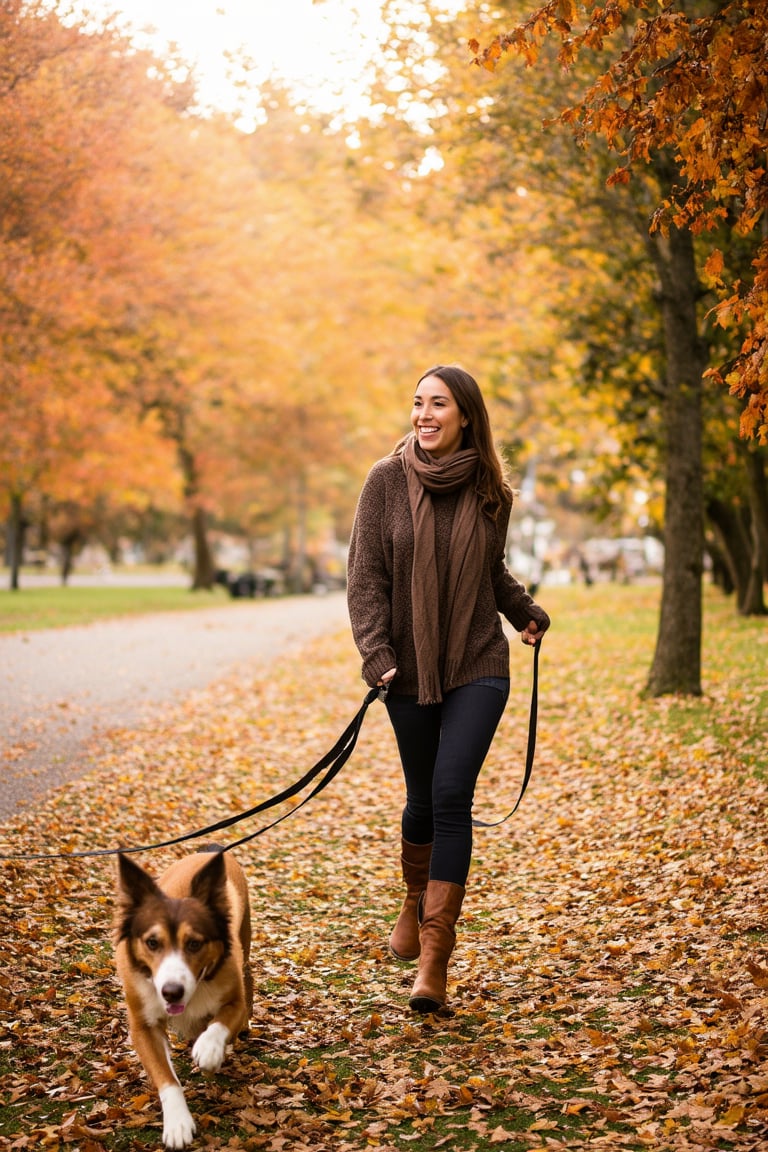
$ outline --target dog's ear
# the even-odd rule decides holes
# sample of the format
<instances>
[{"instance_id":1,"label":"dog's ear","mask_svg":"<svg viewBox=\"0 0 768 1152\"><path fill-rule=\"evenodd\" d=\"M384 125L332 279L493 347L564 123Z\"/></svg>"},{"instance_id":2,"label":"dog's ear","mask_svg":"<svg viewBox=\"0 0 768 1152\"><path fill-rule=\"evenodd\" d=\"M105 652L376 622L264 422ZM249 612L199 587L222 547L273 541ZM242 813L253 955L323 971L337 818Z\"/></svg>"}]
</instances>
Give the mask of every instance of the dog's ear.
<instances>
[{"instance_id":1,"label":"dog's ear","mask_svg":"<svg viewBox=\"0 0 768 1152\"><path fill-rule=\"evenodd\" d=\"M151 895L161 895L160 890L150 875L127 855L119 851L117 858L117 904L114 923L114 939L115 945L130 935L132 921L141 903Z\"/></svg>"},{"instance_id":2,"label":"dog's ear","mask_svg":"<svg viewBox=\"0 0 768 1152\"><path fill-rule=\"evenodd\" d=\"M191 895L204 904L210 907L220 904L225 893L226 877L224 854L222 850L213 850L209 861L195 875L191 884Z\"/></svg>"},{"instance_id":3,"label":"dog's ear","mask_svg":"<svg viewBox=\"0 0 768 1152\"><path fill-rule=\"evenodd\" d=\"M127 904L136 905L149 896L158 894L159 889L152 877L137 863L128 855L119 851L117 855L118 867L117 871L118 887L118 892L122 902Z\"/></svg>"}]
</instances>

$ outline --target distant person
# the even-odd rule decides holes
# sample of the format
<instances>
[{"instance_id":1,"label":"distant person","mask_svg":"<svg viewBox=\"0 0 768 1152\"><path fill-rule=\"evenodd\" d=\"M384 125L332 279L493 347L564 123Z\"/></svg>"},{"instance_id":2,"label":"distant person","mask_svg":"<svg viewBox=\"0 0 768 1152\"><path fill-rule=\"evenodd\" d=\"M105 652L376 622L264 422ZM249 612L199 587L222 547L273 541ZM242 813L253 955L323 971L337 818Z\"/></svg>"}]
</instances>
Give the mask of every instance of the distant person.
<instances>
[{"instance_id":1,"label":"distant person","mask_svg":"<svg viewBox=\"0 0 768 1152\"><path fill-rule=\"evenodd\" d=\"M503 613L528 645L535 645L550 625L549 617L505 567L505 543L513 495L494 444L487 409L476 381L458 366L436 366L418 381L411 416L412 432L371 469L360 495L351 538L348 566L348 604L353 635L362 658L363 679L370 685L389 685L386 705L396 738L405 778L406 800L402 816L401 860L407 894L389 943L397 959L420 960L409 1006L420 1013L436 1011L446 1004L447 971L471 861L472 841L471 811L476 781L509 695L509 647L498 613Z\"/></svg>"}]
</instances>

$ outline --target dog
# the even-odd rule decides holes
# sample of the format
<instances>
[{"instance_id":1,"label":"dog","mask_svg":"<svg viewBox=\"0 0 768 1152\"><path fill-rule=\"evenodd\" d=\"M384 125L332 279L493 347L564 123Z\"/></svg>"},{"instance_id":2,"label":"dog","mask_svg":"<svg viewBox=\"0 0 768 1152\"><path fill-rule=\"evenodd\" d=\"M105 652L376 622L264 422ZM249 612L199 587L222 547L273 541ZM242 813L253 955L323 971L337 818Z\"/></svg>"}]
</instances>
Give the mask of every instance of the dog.
<instances>
[{"instance_id":1,"label":"dog","mask_svg":"<svg viewBox=\"0 0 768 1152\"><path fill-rule=\"evenodd\" d=\"M247 1031L253 1007L253 982L250 967L251 923L247 884L241 865L216 844L175 861L156 881L126 853L118 853L117 910L115 925L115 963L125 997L131 1041L142 1064L161 1100L164 1146L179 1150L192 1142L196 1127L171 1061L168 1026L185 1039L194 1040L192 1058L203 1072L216 1072L222 1065L228 1044L241 1032Z\"/></svg>"}]
</instances>

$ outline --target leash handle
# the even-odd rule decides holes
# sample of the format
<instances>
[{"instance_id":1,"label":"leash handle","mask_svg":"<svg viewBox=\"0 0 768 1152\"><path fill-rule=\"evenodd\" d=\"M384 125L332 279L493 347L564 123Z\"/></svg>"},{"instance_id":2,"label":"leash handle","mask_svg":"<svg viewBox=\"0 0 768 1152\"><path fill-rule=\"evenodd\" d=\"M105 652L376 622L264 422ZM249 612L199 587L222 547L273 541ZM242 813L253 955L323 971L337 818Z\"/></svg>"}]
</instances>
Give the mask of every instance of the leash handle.
<instances>
[{"instance_id":1,"label":"leash handle","mask_svg":"<svg viewBox=\"0 0 768 1152\"><path fill-rule=\"evenodd\" d=\"M541 643L539 638L534 647L532 685L528 735L524 776L519 796L512 810L504 817L496 821L488 822L473 818L472 823L473 827L486 828L496 827L506 822L517 810L526 791L532 772L534 760L536 743L538 704L539 652Z\"/></svg>"},{"instance_id":2,"label":"leash handle","mask_svg":"<svg viewBox=\"0 0 768 1152\"><path fill-rule=\"evenodd\" d=\"M297 781L279 793L241 813L228 817L206 826L167 840L145 845L87 850L64 853L0 854L0 860L15 860L38 861L110 856L120 853L127 855L170 847L192 840L212 835L273 807L294 796L327 769L326 773L311 792L301 802L277 819L247 836L224 847L225 851L251 840L272 828L294 813L327 786L348 760L356 745L366 712L374 700L386 698L386 689L378 686L368 691L358 712L330 750Z\"/></svg>"}]
</instances>

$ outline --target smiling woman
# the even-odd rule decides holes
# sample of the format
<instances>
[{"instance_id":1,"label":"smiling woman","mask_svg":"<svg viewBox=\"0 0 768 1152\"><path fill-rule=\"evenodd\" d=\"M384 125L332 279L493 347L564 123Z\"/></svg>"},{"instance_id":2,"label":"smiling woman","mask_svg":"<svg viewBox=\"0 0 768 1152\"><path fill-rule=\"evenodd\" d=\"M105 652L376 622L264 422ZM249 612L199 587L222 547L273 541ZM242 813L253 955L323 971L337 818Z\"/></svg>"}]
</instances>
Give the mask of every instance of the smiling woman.
<instances>
[{"instance_id":1,"label":"smiling woman","mask_svg":"<svg viewBox=\"0 0 768 1152\"><path fill-rule=\"evenodd\" d=\"M487 408L475 378L457 365L438 365L425 372L417 383L411 418L413 430L388 457L373 466L360 495L349 548L348 585L349 616L366 683L387 685L386 705L402 763L405 787L400 854L407 895L388 945L396 959L420 962L409 1006L418 1013L441 1011L446 1005L448 963L453 950L472 852L472 802L476 782L511 690L509 645L499 617L502 613L530 646L537 644L550 624L549 617L505 567L505 542L513 494L495 448Z\"/></svg>"},{"instance_id":2,"label":"smiling woman","mask_svg":"<svg viewBox=\"0 0 768 1152\"><path fill-rule=\"evenodd\" d=\"M381 0L360 0L353 6L340 0L327 0L318 4L308 0L203 0L168 0L160 5L154 0L88 0L82 10L113 17L130 38L163 58L173 51L193 67L201 105L253 120L257 116L253 98L248 101L247 88L274 79L285 82L297 95L318 109L332 114L343 112L353 118L368 105L365 97L366 75L377 52L385 31L381 16Z\"/></svg>"}]
</instances>

